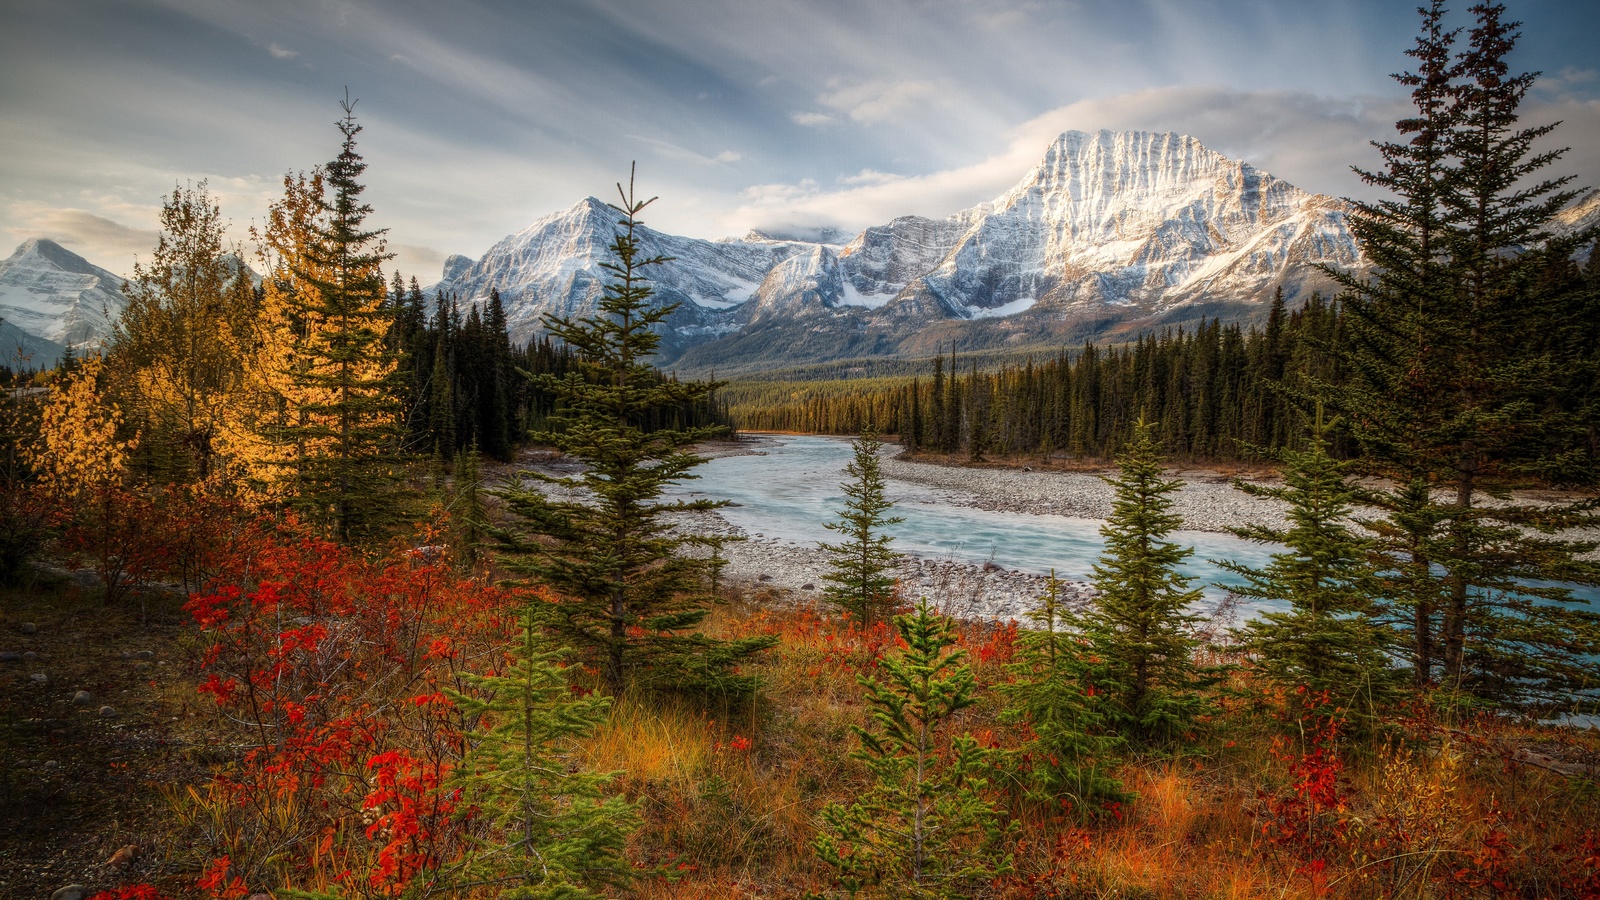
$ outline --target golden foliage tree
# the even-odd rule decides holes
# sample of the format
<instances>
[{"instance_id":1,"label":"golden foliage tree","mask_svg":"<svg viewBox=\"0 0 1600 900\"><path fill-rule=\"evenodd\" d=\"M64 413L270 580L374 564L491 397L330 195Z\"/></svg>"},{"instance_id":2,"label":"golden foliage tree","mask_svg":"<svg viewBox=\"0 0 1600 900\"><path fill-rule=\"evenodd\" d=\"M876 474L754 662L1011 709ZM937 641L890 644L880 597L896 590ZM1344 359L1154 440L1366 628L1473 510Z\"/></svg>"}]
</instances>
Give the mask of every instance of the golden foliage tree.
<instances>
[{"instance_id":1,"label":"golden foliage tree","mask_svg":"<svg viewBox=\"0 0 1600 900\"><path fill-rule=\"evenodd\" d=\"M112 365L133 426L144 436L136 462L150 474L163 481L196 482L222 476L217 443L231 393L240 388L242 347L250 331L255 296L241 265L226 254L220 209L211 199L203 181L195 188L176 188L161 212L162 230L149 265L135 264L133 278L124 286L128 301L111 341Z\"/></svg>"},{"instance_id":2,"label":"golden foliage tree","mask_svg":"<svg viewBox=\"0 0 1600 900\"><path fill-rule=\"evenodd\" d=\"M119 440L124 417L120 409L106 401L100 386L104 365L100 357L91 356L58 377L42 412L38 440L29 448L27 463L47 491L62 499L78 498L98 488L119 483L126 477L128 458L137 446L138 436Z\"/></svg>"}]
</instances>

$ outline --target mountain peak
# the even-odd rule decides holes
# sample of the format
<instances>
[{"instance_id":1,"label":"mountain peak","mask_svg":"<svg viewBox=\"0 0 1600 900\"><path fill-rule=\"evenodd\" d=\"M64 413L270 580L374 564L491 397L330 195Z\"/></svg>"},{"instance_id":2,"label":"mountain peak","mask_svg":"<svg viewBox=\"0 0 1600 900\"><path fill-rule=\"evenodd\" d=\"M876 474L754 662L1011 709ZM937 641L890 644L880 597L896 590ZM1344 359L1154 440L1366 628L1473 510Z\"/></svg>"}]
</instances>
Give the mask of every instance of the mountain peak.
<instances>
[{"instance_id":1,"label":"mountain peak","mask_svg":"<svg viewBox=\"0 0 1600 900\"><path fill-rule=\"evenodd\" d=\"M120 291L124 278L94 265L49 238L35 238L24 241L11 256L0 262L0 319L33 335L61 344L79 346L95 344L110 334L111 325L127 303Z\"/></svg>"},{"instance_id":2,"label":"mountain peak","mask_svg":"<svg viewBox=\"0 0 1600 900\"><path fill-rule=\"evenodd\" d=\"M47 238L40 237L24 240L5 262L16 263L30 256L36 257L61 270L84 275L107 276L120 283L116 276L90 263L84 258Z\"/></svg>"}]
</instances>

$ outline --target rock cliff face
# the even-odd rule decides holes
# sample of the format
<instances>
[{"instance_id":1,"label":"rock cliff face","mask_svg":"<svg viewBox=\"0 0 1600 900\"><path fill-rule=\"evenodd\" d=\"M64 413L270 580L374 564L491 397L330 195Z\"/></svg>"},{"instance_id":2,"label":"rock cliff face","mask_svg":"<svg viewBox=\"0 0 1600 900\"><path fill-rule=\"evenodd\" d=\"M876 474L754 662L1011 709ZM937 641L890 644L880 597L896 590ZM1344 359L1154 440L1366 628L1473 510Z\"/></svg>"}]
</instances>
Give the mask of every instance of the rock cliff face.
<instances>
[{"instance_id":1,"label":"rock cliff face","mask_svg":"<svg viewBox=\"0 0 1600 900\"><path fill-rule=\"evenodd\" d=\"M56 353L64 346L87 347L96 345L110 334L111 326L127 303L120 291L123 279L49 240L40 238L24 241L10 257L0 262L0 320L49 344L34 347L39 352Z\"/></svg>"},{"instance_id":2,"label":"rock cliff face","mask_svg":"<svg viewBox=\"0 0 1600 900\"><path fill-rule=\"evenodd\" d=\"M970 348L1058 344L1113 329L1217 315L1248 318L1280 286L1292 302L1327 283L1314 264L1362 265L1341 201L1308 193L1174 133L1063 133L1019 184L995 200L939 220L910 216L866 229L844 244L771 239L756 232L741 240L706 241L641 230L644 252L675 257L673 262L650 271L661 301L683 304L663 332L662 360L696 368L744 369L863 355L918 355L947 340ZM516 338L537 334L543 316L592 313L606 278L601 267L620 215L592 197L510 236L469 266L452 257L438 287L474 303L499 290Z\"/></svg>"}]
</instances>

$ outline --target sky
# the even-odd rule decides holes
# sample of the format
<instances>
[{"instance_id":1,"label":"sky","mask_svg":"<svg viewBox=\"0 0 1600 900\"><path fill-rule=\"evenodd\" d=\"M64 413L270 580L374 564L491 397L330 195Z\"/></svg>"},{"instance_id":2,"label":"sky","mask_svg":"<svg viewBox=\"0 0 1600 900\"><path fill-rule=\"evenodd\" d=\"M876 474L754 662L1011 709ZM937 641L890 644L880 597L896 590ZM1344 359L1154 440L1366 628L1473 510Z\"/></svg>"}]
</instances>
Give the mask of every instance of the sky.
<instances>
[{"instance_id":1,"label":"sky","mask_svg":"<svg viewBox=\"0 0 1600 900\"><path fill-rule=\"evenodd\" d=\"M944 216L996 197L1022 178L1062 130L1174 130L1313 192L1370 199L1374 195L1349 168L1378 166L1370 141L1388 139L1409 105L1390 73L1406 70L1417 31L1416 0L520 0L0 0L0 258L28 237L47 237L120 274L154 248L161 201L177 187L205 181L242 248L289 173L310 169L338 154L340 100L355 98L372 225L387 228L393 268L431 284L449 253L478 257L499 239L591 195L610 201L635 162L640 193L659 197L642 219L657 230L710 239L758 230L800 237L828 227L850 232L903 215ZM1563 123L1546 146L1573 148L1549 171L1600 187L1600 2L1589 0L1508 0L1509 16L1523 23L1513 69L1545 73L1521 107L1526 124ZM1452 23L1471 24L1461 0Z\"/></svg>"}]
</instances>

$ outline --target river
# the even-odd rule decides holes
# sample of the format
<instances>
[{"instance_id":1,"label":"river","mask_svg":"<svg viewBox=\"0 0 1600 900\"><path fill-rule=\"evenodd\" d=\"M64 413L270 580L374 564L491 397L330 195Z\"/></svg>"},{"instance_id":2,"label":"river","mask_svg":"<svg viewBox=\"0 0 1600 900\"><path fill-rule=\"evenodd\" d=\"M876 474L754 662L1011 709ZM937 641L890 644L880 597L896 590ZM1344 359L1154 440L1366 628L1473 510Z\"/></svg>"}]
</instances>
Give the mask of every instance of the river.
<instances>
[{"instance_id":1,"label":"river","mask_svg":"<svg viewBox=\"0 0 1600 900\"><path fill-rule=\"evenodd\" d=\"M1099 520L1052 515L999 512L965 506L947 492L888 477L887 492L903 522L886 528L898 552L977 565L988 563L1039 575L1053 571L1064 581L1087 581L1103 547ZM766 435L757 455L725 455L695 469L700 478L684 483L681 493L732 502L720 515L748 535L808 546L839 537L823 525L836 518L846 499L840 486L853 453L849 439L811 436ZM1208 611L1241 579L1211 562L1220 558L1256 567L1265 565L1276 547L1238 539L1230 534L1200 531L1175 531L1168 539L1195 551L1181 569L1206 591Z\"/></svg>"}]
</instances>

